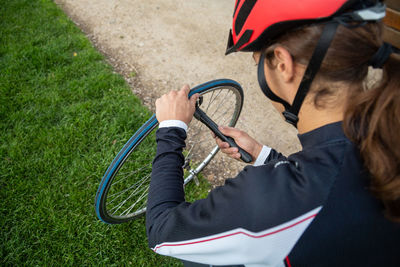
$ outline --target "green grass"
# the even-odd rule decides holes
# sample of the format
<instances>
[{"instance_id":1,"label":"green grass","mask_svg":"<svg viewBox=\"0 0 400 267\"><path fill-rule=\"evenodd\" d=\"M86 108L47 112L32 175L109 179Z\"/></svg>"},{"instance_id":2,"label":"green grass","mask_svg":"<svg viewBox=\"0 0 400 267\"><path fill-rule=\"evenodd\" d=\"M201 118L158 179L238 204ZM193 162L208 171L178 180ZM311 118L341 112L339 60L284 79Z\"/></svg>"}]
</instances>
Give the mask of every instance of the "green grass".
<instances>
[{"instance_id":1,"label":"green grass","mask_svg":"<svg viewBox=\"0 0 400 267\"><path fill-rule=\"evenodd\" d=\"M113 73L111 67L105 63L103 56L96 51L78 28L49 0L15 0L1 1L0 10L0 196L1 200L0 209L1 246L0 265L36 265L40 266L83 265L179 266L180 262L174 259L156 255L148 248L143 219L121 225L112 226L104 224L97 220L94 210L94 197L101 177L114 156L133 133L150 115L137 98L133 96L123 78Z\"/></svg>"}]
</instances>

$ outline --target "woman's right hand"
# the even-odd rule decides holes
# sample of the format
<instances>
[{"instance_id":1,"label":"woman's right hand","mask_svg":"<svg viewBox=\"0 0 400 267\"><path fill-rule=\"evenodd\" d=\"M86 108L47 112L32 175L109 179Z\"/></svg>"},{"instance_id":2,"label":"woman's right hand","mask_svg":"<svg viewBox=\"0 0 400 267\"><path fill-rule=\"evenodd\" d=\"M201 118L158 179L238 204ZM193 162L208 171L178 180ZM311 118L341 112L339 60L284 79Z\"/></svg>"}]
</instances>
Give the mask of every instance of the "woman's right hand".
<instances>
[{"instance_id":1,"label":"woman's right hand","mask_svg":"<svg viewBox=\"0 0 400 267\"><path fill-rule=\"evenodd\" d=\"M225 135L233 138L238 146L246 151L252 156L253 162L256 160L262 149L262 145L250 136L245 132L235 128L223 126L219 126L219 130ZM240 153L238 153L238 148L234 147L230 147L228 143L223 141L217 137L214 136L217 144L223 153L227 154L230 157L237 160L240 160Z\"/></svg>"}]
</instances>

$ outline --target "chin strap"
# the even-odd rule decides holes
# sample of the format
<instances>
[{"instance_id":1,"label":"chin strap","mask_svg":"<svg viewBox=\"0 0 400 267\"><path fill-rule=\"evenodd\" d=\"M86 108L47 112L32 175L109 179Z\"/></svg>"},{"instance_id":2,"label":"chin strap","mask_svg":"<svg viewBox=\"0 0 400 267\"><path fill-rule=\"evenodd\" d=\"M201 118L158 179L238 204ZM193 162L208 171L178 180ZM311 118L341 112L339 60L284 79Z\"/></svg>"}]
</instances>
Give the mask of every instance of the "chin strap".
<instances>
[{"instance_id":1,"label":"chin strap","mask_svg":"<svg viewBox=\"0 0 400 267\"><path fill-rule=\"evenodd\" d=\"M305 72L296 95L292 104L290 108L283 113L287 121L297 127L298 118L298 114L300 110L302 104L309 90L313 80L315 77L320 67L330 45L335 35L339 22L330 22L325 26L321 36L319 40Z\"/></svg>"},{"instance_id":2,"label":"chin strap","mask_svg":"<svg viewBox=\"0 0 400 267\"><path fill-rule=\"evenodd\" d=\"M335 35L339 22L334 20L326 24L324 28L321 36L318 42L305 72L296 95L291 106L288 102L287 102L272 92L272 91L269 87L265 78L264 65L265 54L262 54L258 65L258 78L259 84L264 94L273 101L283 104L286 110L282 113L287 122L291 124L297 128L297 124L299 119L298 116L301 106L309 90L313 80L319 69L330 45Z\"/></svg>"},{"instance_id":3,"label":"chin strap","mask_svg":"<svg viewBox=\"0 0 400 267\"><path fill-rule=\"evenodd\" d=\"M264 65L266 54L262 53L259 60L258 65L258 73L257 73L259 85L263 93L271 100L275 102L281 103L285 108L286 111L290 108L290 104L275 94L270 88L265 78Z\"/></svg>"}]
</instances>

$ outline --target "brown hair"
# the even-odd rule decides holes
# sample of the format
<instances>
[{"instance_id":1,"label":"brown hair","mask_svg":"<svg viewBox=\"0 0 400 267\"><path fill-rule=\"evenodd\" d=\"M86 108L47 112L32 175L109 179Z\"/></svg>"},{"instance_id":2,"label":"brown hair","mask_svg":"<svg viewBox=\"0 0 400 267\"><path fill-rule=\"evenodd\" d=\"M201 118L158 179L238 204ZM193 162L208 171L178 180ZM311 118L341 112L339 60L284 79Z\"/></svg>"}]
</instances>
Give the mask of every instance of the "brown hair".
<instances>
[{"instance_id":1,"label":"brown hair","mask_svg":"<svg viewBox=\"0 0 400 267\"><path fill-rule=\"evenodd\" d=\"M340 83L349 89L345 92L347 100L343 124L344 131L350 140L358 145L364 164L371 175L371 191L384 203L386 216L393 221L400 222L400 70L400 55L392 54L384 66L381 79L374 84L371 88L367 88L366 81L368 73L368 62L382 44L382 23L370 23L354 28L339 26L336 34L310 90L315 106L321 108L329 104L335 104L336 95L342 93L338 88L330 85ZM273 46L268 46L265 51L267 60L271 65L274 54L273 49L278 44L286 48L291 54L294 61L306 65L310 58L323 29L323 25L315 25L295 30L280 37Z\"/></svg>"}]
</instances>

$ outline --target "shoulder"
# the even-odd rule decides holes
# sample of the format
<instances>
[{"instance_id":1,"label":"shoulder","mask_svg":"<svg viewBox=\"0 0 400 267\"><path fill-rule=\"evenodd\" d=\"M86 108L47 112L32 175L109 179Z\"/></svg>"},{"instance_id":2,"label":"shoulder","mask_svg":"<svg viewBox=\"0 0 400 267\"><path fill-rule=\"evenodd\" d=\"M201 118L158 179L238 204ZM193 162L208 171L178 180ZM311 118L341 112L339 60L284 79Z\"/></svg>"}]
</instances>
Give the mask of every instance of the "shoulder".
<instances>
[{"instance_id":1,"label":"shoulder","mask_svg":"<svg viewBox=\"0 0 400 267\"><path fill-rule=\"evenodd\" d=\"M275 218L272 224L277 224L303 215L310 211L323 206L326 201L342 167L346 152L351 144L347 142L338 142L338 143L325 146L310 150L304 151L291 155L285 160L273 160L264 165L256 167L250 166L246 167L235 179L230 179L226 181L226 186L240 188L242 196L246 196L246 200L249 206L256 215L265 217L267 221L271 222L271 218Z\"/></svg>"},{"instance_id":2,"label":"shoulder","mask_svg":"<svg viewBox=\"0 0 400 267\"><path fill-rule=\"evenodd\" d=\"M347 157L355 156L348 153L354 154L354 148L351 142L345 140L341 140L319 146L311 149L303 150L293 154L286 158L278 158L271 160L265 164L256 167L248 166L238 175L238 178L247 179L246 183L250 185L256 186L261 183L267 184L270 186L284 187L291 184L295 186L303 187L310 186L312 181L321 181L317 184L323 187L327 186L326 182L330 180L334 180Z\"/></svg>"}]
</instances>

